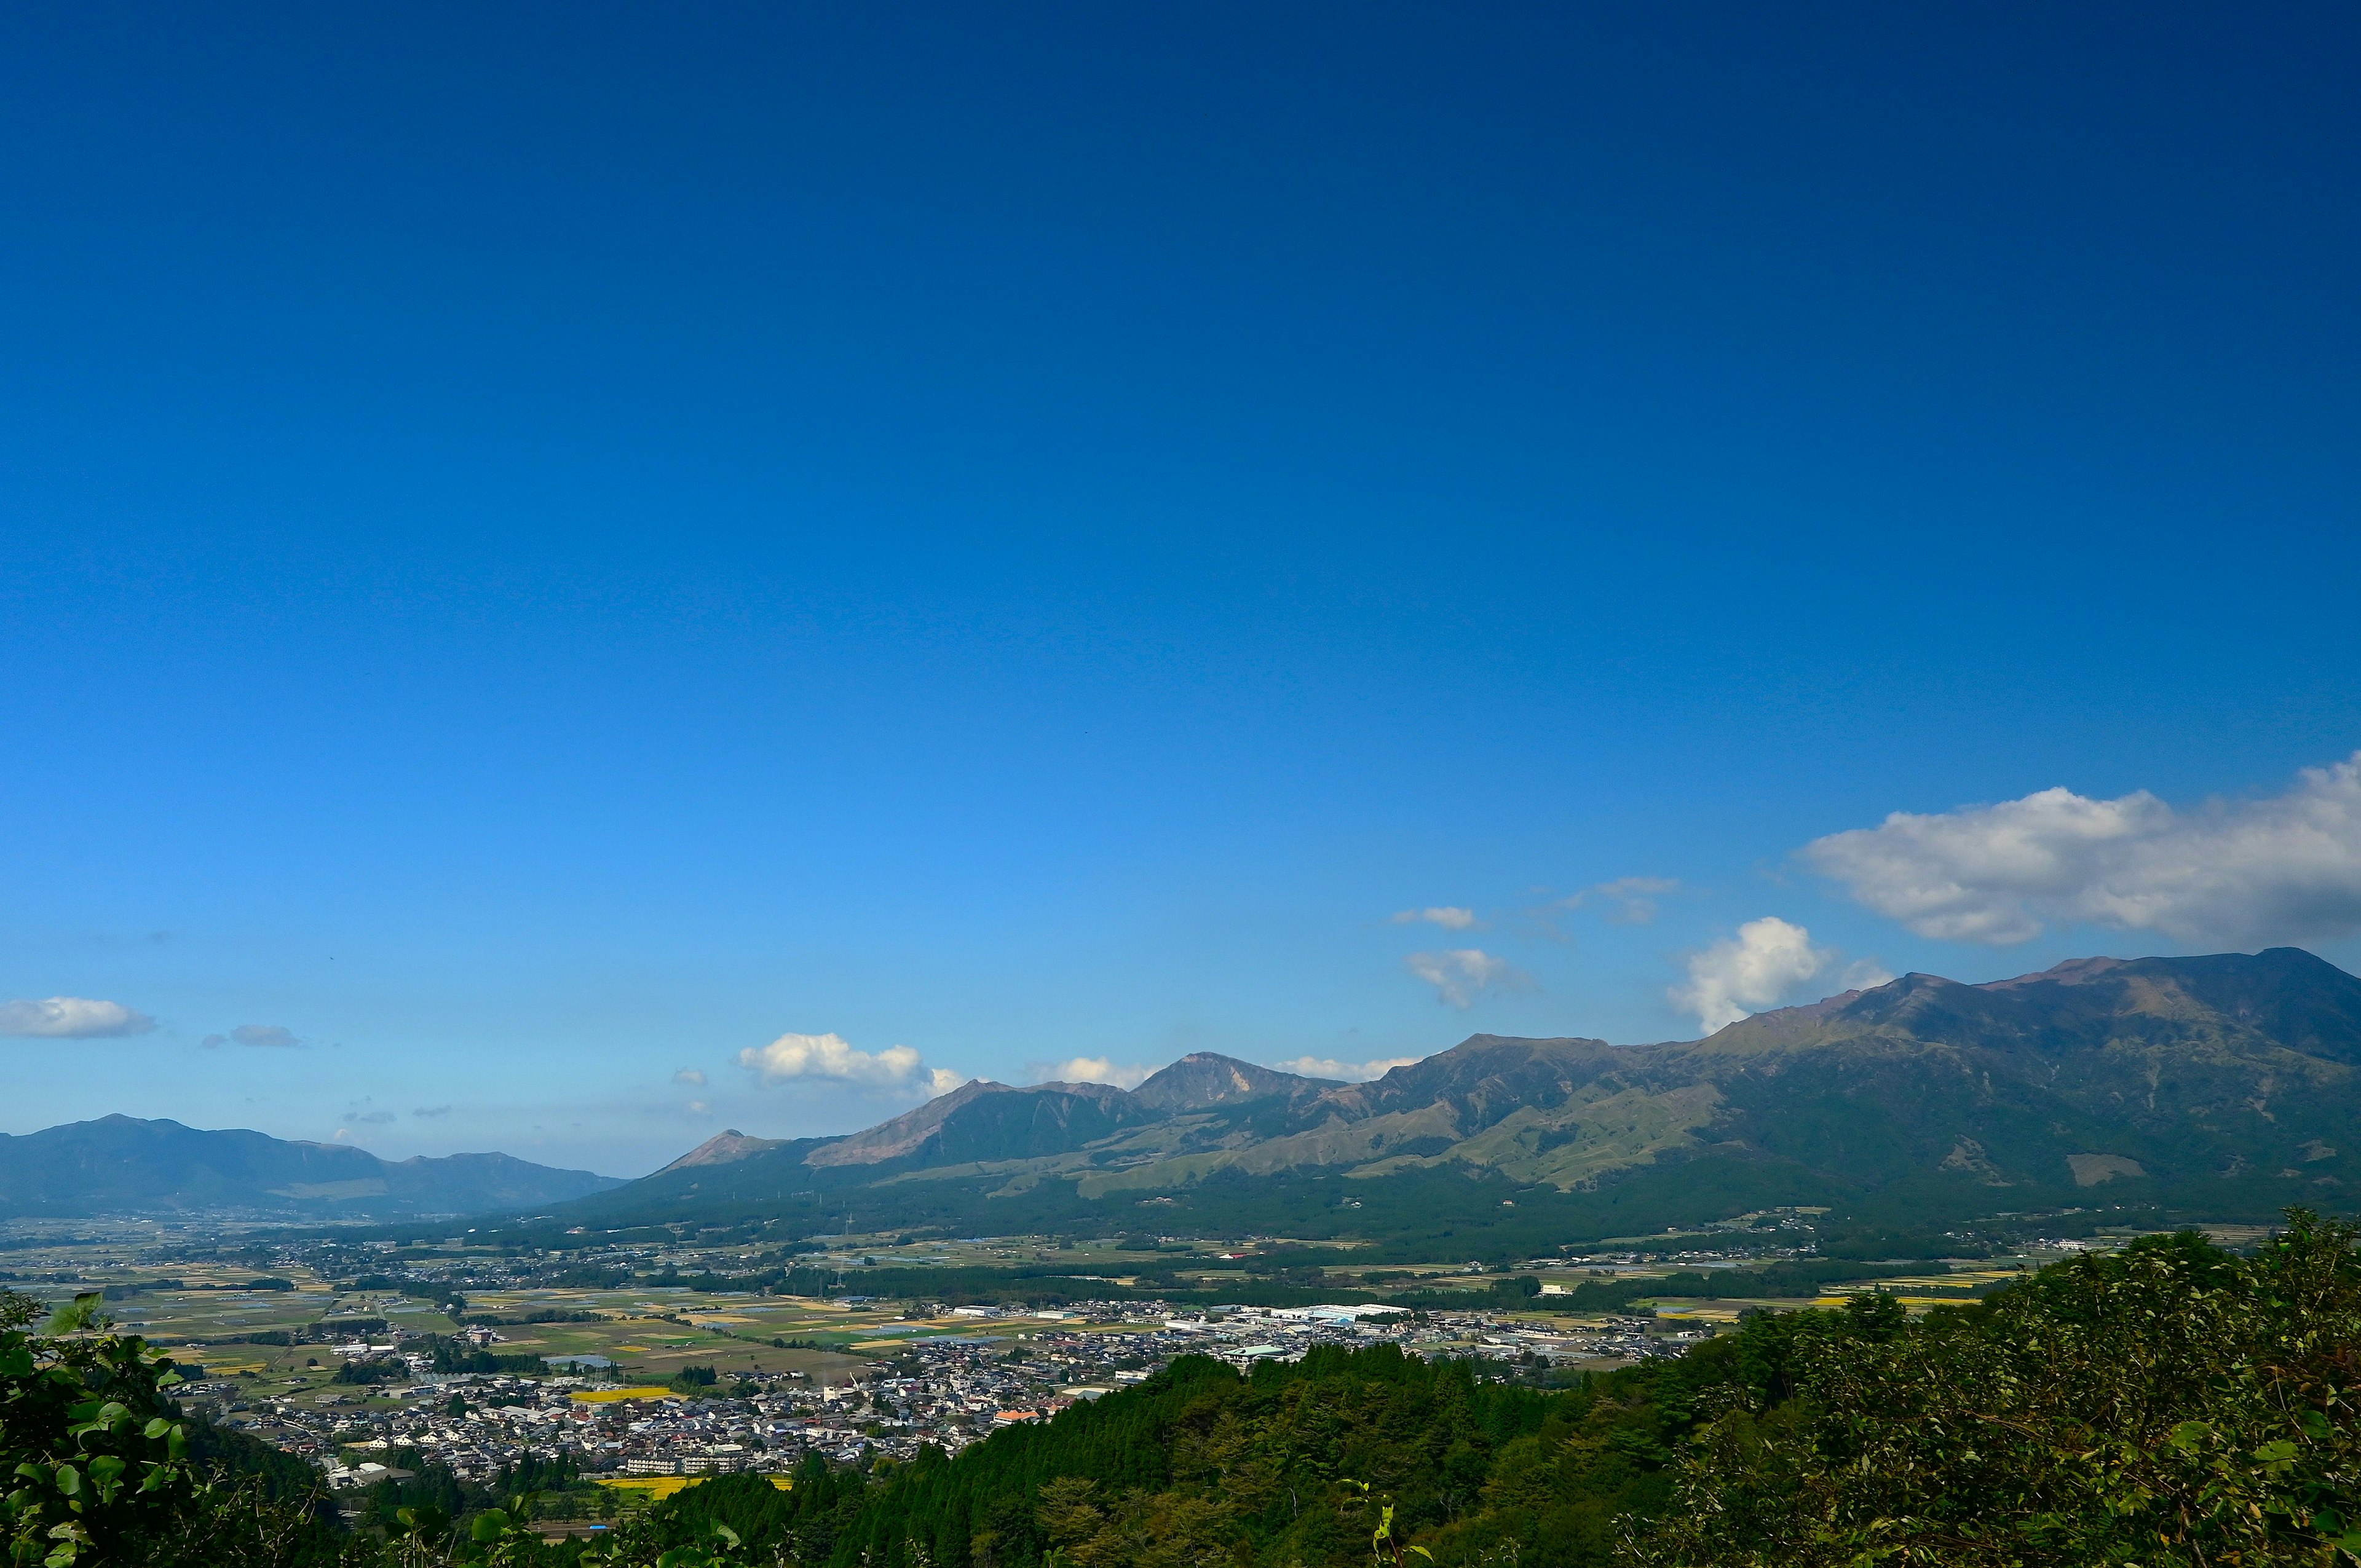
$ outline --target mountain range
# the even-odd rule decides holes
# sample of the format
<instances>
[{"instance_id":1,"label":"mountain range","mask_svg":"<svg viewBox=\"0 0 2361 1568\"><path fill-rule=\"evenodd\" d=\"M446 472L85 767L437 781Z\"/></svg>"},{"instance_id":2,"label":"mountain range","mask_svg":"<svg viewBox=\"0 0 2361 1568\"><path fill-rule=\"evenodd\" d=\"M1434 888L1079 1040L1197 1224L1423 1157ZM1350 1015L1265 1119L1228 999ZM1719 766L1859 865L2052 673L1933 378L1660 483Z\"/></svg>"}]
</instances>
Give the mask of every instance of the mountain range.
<instances>
[{"instance_id":1,"label":"mountain range","mask_svg":"<svg viewBox=\"0 0 2361 1568\"><path fill-rule=\"evenodd\" d=\"M2225 1217L2346 1201L2361 1112L2361 981L2298 948L2251 955L2072 960L2039 973L1975 985L1922 974L1741 1020L1701 1040L1636 1046L1481 1035L1366 1084L1305 1079L1207 1052L1186 1057L1138 1085L972 1083L851 1136L776 1141L726 1132L649 1177L567 1206L573 1219L724 1221L762 1213L865 1229L928 1223L1001 1230L1069 1223L1084 1213L1164 1231L1257 1223L1285 1234L1478 1228L1624 1234L1785 1205L1883 1212L1901 1223L2063 1207L2165 1204Z\"/></svg>"},{"instance_id":2,"label":"mountain range","mask_svg":"<svg viewBox=\"0 0 2361 1568\"><path fill-rule=\"evenodd\" d=\"M971 1083L851 1135L782 1140L727 1131L636 1182L546 1168L495 1153L386 1162L360 1149L114 1116L0 1140L0 1216L232 1212L261 1215L408 1218L544 1211L569 1226L763 1224L810 1233L940 1227L961 1233L1072 1230L1384 1238L1408 1245L1517 1252L1784 1210L1821 1211L1876 1230L1938 1227L1987 1215L2135 1207L2215 1219L2266 1218L2285 1205L2350 1206L2361 1116L2361 981L2298 948L2248 955L2073 960L2038 973L1975 985L1922 974L1741 1020L1700 1040L1644 1045L1482 1035L1364 1084L1299 1077L1207 1051L1181 1058L1130 1090L1093 1083Z\"/></svg>"},{"instance_id":3,"label":"mountain range","mask_svg":"<svg viewBox=\"0 0 2361 1568\"><path fill-rule=\"evenodd\" d=\"M496 1152L387 1161L357 1147L278 1139L251 1130L197 1130L170 1120L143 1120L118 1114L14 1136L0 1134L0 1218L72 1217L109 1214L232 1213L291 1218L467 1214L544 1206L623 1185L618 1179L541 1166Z\"/></svg>"}]
</instances>

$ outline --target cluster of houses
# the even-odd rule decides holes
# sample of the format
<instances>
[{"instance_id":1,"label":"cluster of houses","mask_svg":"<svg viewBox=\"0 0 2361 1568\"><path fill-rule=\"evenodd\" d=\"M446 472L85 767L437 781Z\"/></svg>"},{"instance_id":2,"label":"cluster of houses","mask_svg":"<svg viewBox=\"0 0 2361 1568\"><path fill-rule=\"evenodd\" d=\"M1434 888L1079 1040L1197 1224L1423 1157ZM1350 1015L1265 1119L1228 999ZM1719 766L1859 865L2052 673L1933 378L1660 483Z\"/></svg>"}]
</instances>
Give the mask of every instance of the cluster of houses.
<instances>
[{"instance_id":1,"label":"cluster of houses","mask_svg":"<svg viewBox=\"0 0 2361 1568\"><path fill-rule=\"evenodd\" d=\"M1394 1343L1423 1355L1472 1354L1533 1366L1673 1354L1691 1338L1637 1317L1561 1328L1483 1311L1412 1314L1367 1304L1182 1312L1137 1301L1107 1301L1045 1312L988 1306L954 1309L973 1330L916 1335L855 1379L823 1385L784 1375L741 1381L707 1398L622 1394L608 1387L612 1365L587 1356L541 1377L433 1373L427 1358L362 1340L332 1347L349 1357L401 1356L412 1369L396 1409L271 1400L233 1420L319 1464L333 1486L353 1489L401 1475L416 1464L443 1464L463 1480L487 1481L525 1459L570 1455L581 1474L602 1478L793 1469L815 1452L833 1463L856 1463L867 1453L907 1457L928 1443L953 1452L1005 1425L1048 1419L1071 1405L1145 1379L1178 1354L1208 1354L1245 1369L1259 1360L1297 1358L1315 1345Z\"/></svg>"}]
</instances>

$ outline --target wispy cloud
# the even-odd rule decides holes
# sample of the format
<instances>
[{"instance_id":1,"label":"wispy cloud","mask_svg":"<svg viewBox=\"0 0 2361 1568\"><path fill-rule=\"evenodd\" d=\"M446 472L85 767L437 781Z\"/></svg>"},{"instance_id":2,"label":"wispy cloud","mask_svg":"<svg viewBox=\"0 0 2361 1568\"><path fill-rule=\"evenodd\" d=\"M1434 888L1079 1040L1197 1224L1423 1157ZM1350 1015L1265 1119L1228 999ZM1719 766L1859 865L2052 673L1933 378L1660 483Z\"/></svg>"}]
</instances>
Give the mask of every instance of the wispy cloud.
<instances>
[{"instance_id":1,"label":"wispy cloud","mask_svg":"<svg viewBox=\"0 0 2361 1568\"><path fill-rule=\"evenodd\" d=\"M2183 814L2147 790L2103 801L2055 787L2010 801L1926 815L1893 812L1880 826L1833 834L1805 846L1800 857L1862 904L1925 937L2000 945L2029 940L2054 921L2155 931L2191 945L2237 945L2344 936L2361 929L2361 752L2331 766L2302 770L2290 790L2263 799L2213 803Z\"/></svg>"},{"instance_id":2,"label":"wispy cloud","mask_svg":"<svg viewBox=\"0 0 2361 1568\"><path fill-rule=\"evenodd\" d=\"M1059 1062L1027 1064L1036 1081L1106 1084L1128 1090L1136 1087L1158 1070L1157 1067L1142 1064L1116 1065L1110 1058L1078 1057Z\"/></svg>"},{"instance_id":3,"label":"wispy cloud","mask_svg":"<svg viewBox=\"0 0 2361 1568\"><path fill-rule=\"evenodd\" d=\"M1485 992L1498 989L1519 989L1531 985L1531 978L1502 959L1476 948L1412 953L1402 959L1406 971L1434 987L1440 1003L1465 1010Z\"/></svg>"},{"instance_id":4,"label":"wispy cloud","mask_svg":"<svg viewBox=\"0 0 2361 1568\"><path fill-rule=\"evenodd\" d=\"M390 1110L373 1110L346 1115L345 1120L355 1124L379 1125L391 1124L396 1119L395 1113Z\"/></svg>"},{"instance_id":5,"label":"wispy cloud","mask_svg":"<svg viewBox=\"0 0 2361 1568\"><path fill-rule=\"evenodd\" d=\"M454 1107L446 1103L438 1106L415 1108L412 1113L413 1117L421 1119L435 1119L448 1115Z\"/></svg>"},{"instance_id":6,"label":"wispy cloud","mask_svg":"<svg viewBox=\"0 0 2361 1568\"><path fill-rule=\"evenodd\" d=\"M1834 948L1813 944L1808 929L1773 916L1742 924L1736 935L1691 954L1686 960L1687 980L1667 990L1674 1005L1697 1016L1702 1031L1708 1034L1787 999L1798 987L1836 971L1843 960ZM1893 977L1872 960L1862 960L1843 970L1839 989L1880 985Z\"/></svg>"},{"instance_id":7,"label":"wispy cloud","mask_svg":"<svg viewBox=\"0 0 2361 1568\"><path fill-rule=\"evenodd\" d=\"M1437 906L1420 909L1404 909L1390 916L1390 924L1408 925L1423 922L1455 931L1477 927L1479 924L1473 909L1455 906Z\"/></svg>"},{"instance_id":8,"label":"wispy cloud","mask_svg":"<svg viewBox=\"0 0 2361 1568\"><path fill-rule=\"evenodd\" d=\"M1681 885L1676 879L1634 876L1604 883L1585 892L1605 906L1602 916L1613 924L1639 925L1653 922L1658 912L1660 900L1678 891Z\"/></svg>"},{"instance_id":9,"label":"wispy cloud","mask_svg":"<svg viewBox=\"0 0 2361 1568\"><path fill-rule=\"evenodd\" d=\"M152 1017L116 1002L68 996L57 996L40 1000L14 1000L0 1003L0 1036L56 1038L124 1037L150 1032L157 1026Z\"/></svg>"},{"instance_id":10,"label":"wispy cloud","mask_svg":"<svg viewBox=\"0 0 2361 1568\"><path fill-rule=\"evenodd\" d=\"M282 1025L248 1024L236 1026L225 1035L214 1034L204 1036L201 1043L204 1047L211 1048L232 1043L250 1047L270 1048L297 1048L306 1043Z\"/></svg>"},{"instance_id":11,"label":"wispy cloud","mask_svg":"<svg viewBox=\"0 0 2361 1568\"><path fill-rule=\"evenodd\" d=\"M917 1092L930 1098L959 1087L967 1079L948 1069L926 1067L917 1050L899 1043L874 1053L858 1050L833 1032L820 1035L785 1033L764 1047L741 1049L737 1064L756 1073L763 1081L811 1079L834 1080L874 1091L895 1092Z\"/></svg>"},{"instance_id":12,"label":"wispy cloud","mask_svg":"<svg viewBox=\"0 0 2361 1568\"><path fill-rule=\"evenodd\" d=\"M1619 925L1642 925L1652 923L1659 912L1661 900L1679 891L1682 884L1675 879L1634 875L1599 883L1526 912L1555 939L1568 939L1557 921L1563 916L1584 907L1595 908L1607 922Z\"/></svg>"},{"instance_id":13,"label":"wispy cloud","mask_svg":"<svg viewBox=\"0 0 2361 1568\"><path fill-rule=\"evenodd\" d=\"M1409 1066L1425 1058L1419 1057L1387 1058L1357 1062L1306 1056L1270 1063L1275 1069L1308 1077L1356 1082L1378 1079L1395 1068Z\"/></svg>"},{"instance_id":14,"label":"wispy cloud","mask_svg":"<svg viewBox=\"0 0 2361 1568\"><path fill-rule=\"evenodd\" d=\"M671 1081L675 1084L692 1086L704 1086L708 1081L707 1076L700 1070L694 1069L682 1069L673 1074Z\"/></svg>"}]
</instances>

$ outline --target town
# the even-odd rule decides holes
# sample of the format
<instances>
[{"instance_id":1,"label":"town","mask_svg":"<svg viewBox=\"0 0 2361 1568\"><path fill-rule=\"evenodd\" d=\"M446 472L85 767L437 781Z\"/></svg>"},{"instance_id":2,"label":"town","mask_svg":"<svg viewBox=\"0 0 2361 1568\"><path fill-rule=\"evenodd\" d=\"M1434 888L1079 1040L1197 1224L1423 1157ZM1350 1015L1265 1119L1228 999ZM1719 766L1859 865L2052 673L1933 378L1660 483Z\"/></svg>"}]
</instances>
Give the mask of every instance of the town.
<instances>
[{"instance_id":1,"label":"town","mask_svg":"<svg viewBox=\"0 0 2361 1568\"><path fill-rule=\"evenodd\" d=\"M1687 1350L1753 1312L1803 1303L1740 1296L1810 1270L1835 1279L1858 1266L1814 1260L1789 1212L1769 1212L1730 1226L1497 1266L1466 1262L1368 1266L1361 1255L1270 1237L843 1235L814 1242L659 1231L517 1237L466 1230L398 1239L235 1224L175 1227L145 1221L24 1228L7 1282L52 1304L96 1293L118 1324L169 1352L187 1376L175 1393L185 1409L301 1461L357 1524L438 1492L472 1507L532 1491L536 1529L595 1528L703 1476L752 1472L788 1483L813 1464L883 1473L931 1447L948 1453L1148 1379L1180 1356L1206 1356L1244 1371L1332 1347L1396 1346L1407 1355L1464 1362L1478 1378L1548 1387ZM2090 1244L2059 1237L2025 1256L1867 1271L1852 1284L1899 1294L1914 1308L1969 1299L2036 1263ZM1576 1310L1603 1288L1628 1306Z\"/></svg>"},{"instance_id":2,"label":"town","mask_svg":"<svg viewBox=\"0 0 2361 1568\"><path fill-rule=\"evenodd\" d=\"M1074 1403L1147 1378L1178 1354L1206 1354L1244 1369L1263 1359L1296 1360L1314 1345L1393 1343L1421 1355L1463 1355L1526 1369L1674 1354L1707 1335L1697 1330L1666 1332L1647 1318L1615 1319L1584 1328L1551 1329L1482 1311L1410 1314L1347 1305L1269 1310L1240 1306L1183 1316L1159 1301L1092 1301L1046 1311L966 1309L977 1331L912 1336L893 1358L828 1382L798 1373L759 1374L698 1393L617 1384L597 1356L559 1361L548 1376L434 1371L428 1357L389 1343L337 1346L347 1366L401 1364L397 1409L286 1396L258 1401L241 1397L236 1380L195 1382L186 1394L222 1421L315 1462L332 1486L350 1489L410 1473L391 1457L444 1466L461 1481L488 1481L529 1461L570 1461L574 1473L591 1477L691 1475L743 1470L786 1475L815 1453L832 1464L857 1464L874 1454L906 1459L927 1443L953 1453L1004 1425L1042 1420Z\"/></svg>"}]
</instances>

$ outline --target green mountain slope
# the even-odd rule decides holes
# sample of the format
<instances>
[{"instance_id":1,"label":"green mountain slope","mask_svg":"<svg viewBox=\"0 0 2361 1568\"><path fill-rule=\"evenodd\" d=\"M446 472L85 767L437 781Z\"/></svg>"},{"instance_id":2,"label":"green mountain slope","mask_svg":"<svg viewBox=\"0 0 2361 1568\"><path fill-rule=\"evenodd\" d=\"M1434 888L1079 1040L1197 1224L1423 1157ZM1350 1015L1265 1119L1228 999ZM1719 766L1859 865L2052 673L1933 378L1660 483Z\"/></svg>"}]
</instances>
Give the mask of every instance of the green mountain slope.
<instances>
[{"instance_id":1,"label":"green mountain slope","mask_svg":"<svg viewBox=\"0 0 2361 1568\"><path fill-rule=\"evenodd\" d=\"M851 1138L773 1143L730 1134L645 1180L575 1204L575 1216L678 1218L762 1212L861 1214L873 1223L1042 1223L1156 1204L1169 1231L1191 1223L1339 1235L1422 1203L1445 1233L1460 1219L1492 1229L1523 1218L1483 1212L1524 1206L1593 1218L1562 1232L1607 1234L1646 1215L1657 1229L1776 1205L1866 1206L1930 1220L2081 1202L2196 1204L2224 1215L2342 1200L2361 1102L2361 981L2297 948L2198 958L2075 960L2036 975L1971 986L1925 974L1744 1020L1699 1041L1618 1047L1596 1039L1479 1036L1367 1084L1326 1084L1200 1052L1128 1092L1104 1085L974 1083Z\"/></svg>"}]
</instances>

